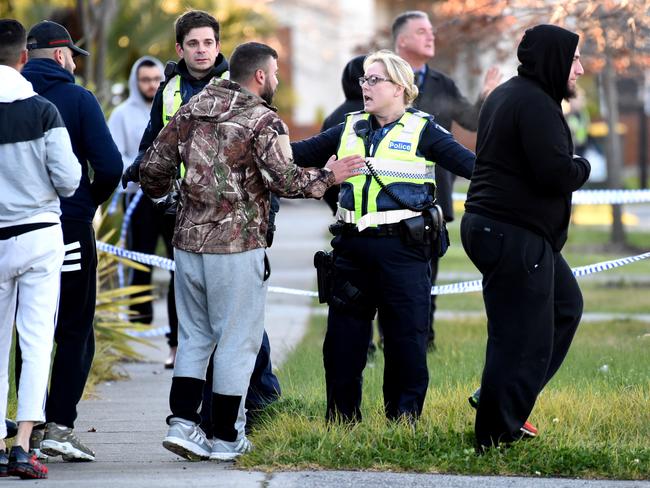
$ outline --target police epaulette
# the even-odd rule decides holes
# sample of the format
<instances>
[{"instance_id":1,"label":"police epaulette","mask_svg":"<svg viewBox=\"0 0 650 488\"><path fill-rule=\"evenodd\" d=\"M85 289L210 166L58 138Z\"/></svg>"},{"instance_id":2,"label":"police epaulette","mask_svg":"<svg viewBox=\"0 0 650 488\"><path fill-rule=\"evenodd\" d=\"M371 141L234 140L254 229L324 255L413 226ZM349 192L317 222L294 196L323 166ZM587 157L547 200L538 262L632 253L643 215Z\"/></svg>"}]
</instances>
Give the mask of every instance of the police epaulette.
<instances>
[{"instance_id":1,"label":"police epaulette","mask_svg":"<svg viewBox=\"0 0 650 488\"><path fill-rule=\"evenodd\" d=\"M348 115L354 115L367 113L363 110L357 110L359 111L354 111L348 112L345 114L347 118Z\"/></svg>"},{"instance_id":2,"label":"police epaulette","mask_svg":"<svg viewBox=\"0 0 650 488\"><path fill-rule=\"evenodd\" d=\"M411 107L411 108L407 109L408 112L413 114L414 115L419 117L424 118L432 122L434 122L434 116L428 113Z\"/></svg>"}]
</instances>

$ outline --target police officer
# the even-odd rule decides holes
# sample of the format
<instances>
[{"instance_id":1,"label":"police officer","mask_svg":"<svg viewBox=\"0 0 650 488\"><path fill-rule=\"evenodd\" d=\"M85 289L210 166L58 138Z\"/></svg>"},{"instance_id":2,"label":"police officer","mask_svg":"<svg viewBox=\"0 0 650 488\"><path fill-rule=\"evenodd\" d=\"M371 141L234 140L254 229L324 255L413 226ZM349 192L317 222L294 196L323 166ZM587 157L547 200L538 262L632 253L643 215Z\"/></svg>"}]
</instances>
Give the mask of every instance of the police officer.
<instances>
[{"instance_id":1,"label":"police officer","mask_svg":"<svg viewBox=\"0 0 650 488\"><path fill-rule=\"evenodd\" d=\"M413 421L420 417L428 384L426 357L431 285L430 260L441 240L434 237L436 226L442 219L433 209L435 194L434 162L468 179L474 166L474 154L455 141L449 132L438 126L430 115L408 107L419 93L409 64L390 51L380 51L369 56L364 63L364 76L359 79L363 91L364 111L347 114L345 122L312 138L293 144L294 156L298 164L323 163L335 152L339 158L354 154L363 154L367 159L366 167L341 185L337 215L338 223L332 226L334 257L333 283L329 303L328 325L323 349L327 394L327 420L361 421L362 372L365 367L372 320L377 310L384 329L385 368L383 385L385 414L390 420L405 417Z\"/></svg>"},{"instance_id":2,"label":"police officer","mask_svg":"<svg viewBox=\"0 0 650 488\"><path fill-rule=\"evenodd\" d=\"M139 182L139 167L141 159L163 128L171 119L178 109L192 97L204 88L212 77L228 77L228 62L220 51L219 36L220 26L216 19L206 12L193 10L185 13L177 19L175 25L176 51L180 59L176 62L170 61L165 68L165 80L160 86L152 102L150 118L139 145L139 153L134 162L125 172L121 182L125 188L128 181ZM169 257L173 258L171 239L174 230L175 216L172 212L165 213L163 208L154 209L154 203L147 198L140 200L138 213L157 211L166 215L159 217L163 220L165 243ZM170 332L167 337L171 352L166 366L173 368L177 344L178 319L175 308L173 278L170 282L168 309ZM150 305L140 306L140 317L146 320L151 314ZM184 165L181 169L181 177L184 170Z\"/></svg>"}]
</instances>

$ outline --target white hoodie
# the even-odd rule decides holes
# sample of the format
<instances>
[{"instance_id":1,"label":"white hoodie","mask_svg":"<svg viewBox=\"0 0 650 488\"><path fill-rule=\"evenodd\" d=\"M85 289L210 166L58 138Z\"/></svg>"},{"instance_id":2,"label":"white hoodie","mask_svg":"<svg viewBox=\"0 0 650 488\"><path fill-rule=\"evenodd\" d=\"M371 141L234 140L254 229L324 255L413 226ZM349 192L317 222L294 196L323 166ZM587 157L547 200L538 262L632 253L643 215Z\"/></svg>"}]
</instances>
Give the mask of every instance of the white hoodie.
<instances>
[{"instance_id":1,"label":"white hoodie","mask_svg":"<svg viewBox=\"0 0 650 488\"><path fill-rule=\"evenodd\" d=\"M78 186L81 176L81 167L73 153L69 136L58 110L53 104L35 93L30 83L12 67L0 65L0 143L0 228L31 223L59 222L60 208L59 196L71 196Z\"/></svg>"}]
</instances>

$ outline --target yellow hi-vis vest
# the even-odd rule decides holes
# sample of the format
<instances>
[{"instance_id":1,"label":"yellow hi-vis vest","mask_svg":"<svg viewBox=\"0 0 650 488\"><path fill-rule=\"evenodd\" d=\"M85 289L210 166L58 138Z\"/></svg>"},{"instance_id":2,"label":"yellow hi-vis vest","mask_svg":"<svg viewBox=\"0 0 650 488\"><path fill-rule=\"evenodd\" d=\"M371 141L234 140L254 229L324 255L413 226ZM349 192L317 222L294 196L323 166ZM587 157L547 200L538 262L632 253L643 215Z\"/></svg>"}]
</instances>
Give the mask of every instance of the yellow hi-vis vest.
<instances>
[{"instance_id":1,"label":"yellow hi-vis vest","mask_svg":"<svg viewBox=\"0 0 650 488\"><path fill-rule=\"evenodd\" d=\"M371 165L385 186L402 183L422 185L430 182L435 185L434 162L417 155L417 148L421 134L428 121L428 114L417 111L407 111L381 140L373 157L366 158L367 163ZM342 185L341 192L350 191L346 186L351 185L354 199L354 218L345 221L357 223L359 229L378 224L360 225L363 215L404 212L403 218L408 218L408 210L378 212L377 201L381 188L366 166L358 174L349 178ZM336 158L357 154L365 155L364 141L354 133L354 125L357 121L369 118L369 114L362 112L354 112L347 115Z\"/></svg>"},{"instance_id":2,"label":"yellow hi-vis vest","mask_svg":"<svg viewBox=\"0 0 650 488\"><path fill-rule=\"evenodd\" d=\"M171 119L183 104L181 92L181 76L175 74L167 83L163 90L162 99L162 121L163 127L167 125ZM229 71L225 71L219 78L225 79L229 79ZM181 162L181 179L185 174L185 165Z\"/></svg>"},{"instance_id":3,"label":"yellow hi-vis vest","mask_svg":"<svg viewBox=\"0 0 650 488\"><path fill-rule=\"evenodd\" d=\"M180 89L181 83L181 78L179 75L175 75L166 85L163 90L162 99L162 121L163 127L167 125L173 116L178 110L183 103Z\"/></svg>"}]
</instances>

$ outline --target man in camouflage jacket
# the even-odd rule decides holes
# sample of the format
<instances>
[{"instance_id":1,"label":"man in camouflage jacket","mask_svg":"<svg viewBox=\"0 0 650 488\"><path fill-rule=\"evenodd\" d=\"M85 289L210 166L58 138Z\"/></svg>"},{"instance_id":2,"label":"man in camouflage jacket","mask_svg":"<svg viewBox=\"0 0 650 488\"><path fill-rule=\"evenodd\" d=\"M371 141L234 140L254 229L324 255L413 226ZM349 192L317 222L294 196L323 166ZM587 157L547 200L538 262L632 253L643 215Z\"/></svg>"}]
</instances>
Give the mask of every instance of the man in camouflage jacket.
<instances>
[{"instance_id":1,"label":"man in camouflage jacket","mask_svg":"<svg viewBox=\"0 0 650 488\"><path fill-rule=\"evenodd\" d=\"M268 267L265 252L271 190L283 197L321 197L327 188L344 180L362 165L360 157L356 156L335 161L333 157L324 168L299 168L293 164L287 128L270 104L277 85L277 53L265 44L247 43L237 47L231 58L231 81L214 78L205 88L178 111L147 152L140 168L140 182L145 192L153 198L170 192L182 160L186 170L180 189L180 203L173 240L176 268L176 297L179 320L179 343L170 396L169 432L163 443L166 448L189 459L231 459L252 448L244 433L245 420L244 399L262 337ZM217 344L214 360L212 407L214 442L208 441L198 427L203 385L208 359Z\"/></svg>"}]
</instances>

